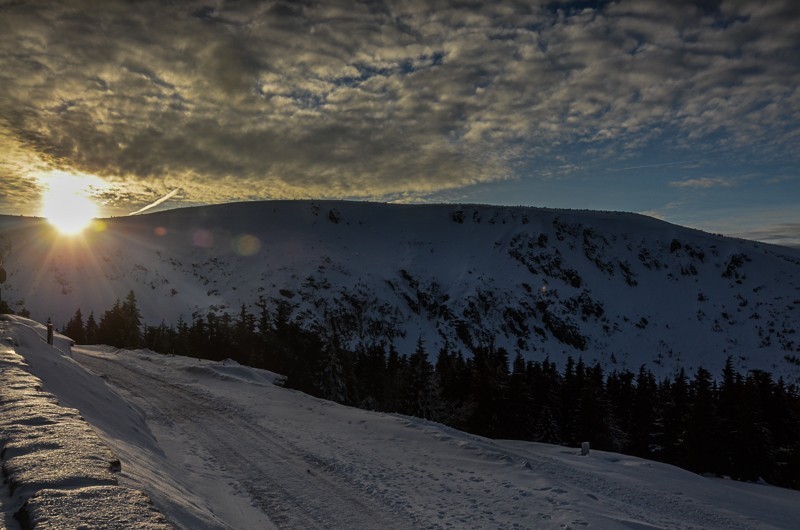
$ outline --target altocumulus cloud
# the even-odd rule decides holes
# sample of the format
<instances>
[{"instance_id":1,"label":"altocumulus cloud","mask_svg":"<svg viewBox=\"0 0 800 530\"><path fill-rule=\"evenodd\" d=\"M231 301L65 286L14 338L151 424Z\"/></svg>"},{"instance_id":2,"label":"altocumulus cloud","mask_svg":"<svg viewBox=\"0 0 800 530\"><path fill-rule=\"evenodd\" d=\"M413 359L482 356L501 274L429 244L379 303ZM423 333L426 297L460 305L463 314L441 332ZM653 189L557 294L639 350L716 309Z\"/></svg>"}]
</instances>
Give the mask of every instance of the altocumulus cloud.
<instances>
[{"instance_id":1,"label":"altocumulus cloud","mask_svg":"<svg viewBox=\"0 0 800 530\"><path fill-rule=\"evenodd\" d=\"M145 204L166 190L181 188L187 201L204 202L272 197L391 197L425 193L518 176L549 157L593 153L623 157L646 146L758 153L762 157L796 157L800 102L798 3L793 0L744 1L492 2L421 1L329 2L127 2L112 0L100 2L0 2L0 148L4 154L0 172L24 179L27 157L45 165L101 175L127 189L127 199Z\"/></svg>"}]
</instances>

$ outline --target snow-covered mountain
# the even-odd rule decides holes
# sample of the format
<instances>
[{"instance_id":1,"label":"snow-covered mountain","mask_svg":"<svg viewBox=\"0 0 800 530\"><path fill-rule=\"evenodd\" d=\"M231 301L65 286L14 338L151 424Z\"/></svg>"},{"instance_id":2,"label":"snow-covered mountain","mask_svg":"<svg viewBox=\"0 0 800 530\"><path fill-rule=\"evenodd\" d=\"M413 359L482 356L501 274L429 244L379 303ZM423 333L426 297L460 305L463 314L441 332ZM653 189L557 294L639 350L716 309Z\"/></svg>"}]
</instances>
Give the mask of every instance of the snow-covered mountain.
<instances>
[{"instance_id":1,"label":"snow-covered mountain","mask_svg":"<svg viewBox=\"0 0 800 530\"><path fill-rule=\"evenodd\" d=\"M634 370L644 363L658 374L703 366L717 373L729 355L741 371L755 368L768 370L794 381L800 377L800 251L699 232L636 214L483 206L433 205L394 205L349 202L281 201L230 204L172 210L146 215L105 220L77 239L58 236L42 219L0 216L0 247L10 248L4 265L9 277L1 292L6 302L24 304L34 318L63 325L77 309L98 316L133 289L147 324L173 324L197 311L238 312L243 303L253 313L260 298L274 307L286 303L293 320L331 332L351 344L390 341L401 351L411 351L420 336L431 353L446 343L468 354L471 348L489 344L532 359L548 356L560 364L567 355Z\"/></svg>"}]
</instances>

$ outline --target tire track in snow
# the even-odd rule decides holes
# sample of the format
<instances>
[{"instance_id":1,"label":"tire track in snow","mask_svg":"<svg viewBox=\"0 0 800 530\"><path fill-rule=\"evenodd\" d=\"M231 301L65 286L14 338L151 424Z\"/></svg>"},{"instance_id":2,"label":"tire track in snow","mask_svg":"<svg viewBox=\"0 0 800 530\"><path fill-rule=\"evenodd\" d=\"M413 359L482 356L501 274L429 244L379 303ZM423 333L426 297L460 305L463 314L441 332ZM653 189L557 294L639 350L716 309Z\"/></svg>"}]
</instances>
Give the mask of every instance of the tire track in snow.
<instances>
[{"instance_id":1,"label":"tire track in snow","mask_svg":"<svg viewBox=\"0 0 800 530\"><path fill-rule=\"evenodd\" d=\"M301 450L277 431L269 429L269 422L252 416L247 410L211 396L198 388L173 382L109 359L77 354L77 360L135 399L152 420L160 423L169 429L182 431L191 445L186 451L189 456L202 459L209 473L229 477L235 488L238 484L254 505L263 511L278 528L321 528L340 527L363 528L406 528L412 525L406 514L398 513L397 508L365 496L356 485L348 483L347 478L338 474L335 467L324 465L325 459Z\"/></svg>"}]
</instances>

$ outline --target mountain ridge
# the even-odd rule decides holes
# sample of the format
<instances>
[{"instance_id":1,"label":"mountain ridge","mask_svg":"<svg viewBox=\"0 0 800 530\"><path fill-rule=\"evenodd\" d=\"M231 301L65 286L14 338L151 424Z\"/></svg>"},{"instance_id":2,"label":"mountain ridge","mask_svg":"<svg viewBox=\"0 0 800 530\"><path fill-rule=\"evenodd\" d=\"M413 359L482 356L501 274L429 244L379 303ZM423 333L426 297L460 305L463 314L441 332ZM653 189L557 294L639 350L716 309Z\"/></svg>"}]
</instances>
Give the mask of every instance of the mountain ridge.
<instances>
[{"instance_id":1,"label":"mountain ridge","mask_svg":"<svg viewBox=\"0 0 800 530\"><path fill-rule=\"evenodd\" d=\"M701 365L717 373L729 356L739 370L765 369L793 381L800 381L800 340L795 332L800 311L800 250L705 233L634 213L477 205L399 205L335 201L265 201L184 208L104 220L81 238L58 238L42 219L0 217L3 238L12 246L5 263L9 278L2 292L6 301L23 303L35 317L63 325L77 309L98 316L131 289L135 291L146 324L173 323L207 311L237 313L242 303L251 310L259 300L288 309L291 319L350 344L392 343L401 351L411 351L420 337L432 353L444 345L467 352L479 346L502 347L531 359L549 358L559 363L569 355L614 368L638 369L643 363L657 373L670 374L681 368L691 371Z\"/></svg>"}]
</instances>

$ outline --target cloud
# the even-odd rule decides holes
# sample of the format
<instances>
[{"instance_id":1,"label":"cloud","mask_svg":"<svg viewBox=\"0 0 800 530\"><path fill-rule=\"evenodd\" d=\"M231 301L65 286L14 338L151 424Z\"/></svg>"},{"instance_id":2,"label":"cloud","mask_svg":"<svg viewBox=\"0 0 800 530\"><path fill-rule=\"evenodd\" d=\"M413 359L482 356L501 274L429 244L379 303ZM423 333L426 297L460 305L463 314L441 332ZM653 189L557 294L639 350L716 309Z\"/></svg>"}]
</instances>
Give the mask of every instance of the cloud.
<instances>
[{"instance_id":1,"label":"cloud","mask_svg":"<svg viewBox=\"0 0 800 530\"><path fill-rule=\"evenodd\" d=\"M678 181L673 181L669 183L671 187L684 188L708 189L713 188L728 188L737 186L739 183L737 179L725 177L703 177L699 178L695 178Z\"/></svg>"},{"instance_id":2,"label":"cloud","mask_svg":"<svg viewBox=\"0 0 800 530\"><path fill-rule=\"evenodd\" d=\"M698 161L676 161L672 162L638 165L619 168L619 171L625 171L641 169L645 169L670 166L677 165L689 166L696 165Z\"/></svg>"},{"instance_id":3,"label":"cloud","mask_svg":"<svg viewBox=\"0 0 800 530\"><path fill-rule=\"evenodd\" d=\"M518 176L519 167L540 167L564 150L620 157L654 143L673 149L796 159L800 102L800 74L796 65L798 7L791 1L707 3L615 2L582 9L563 3L486 2L469 7L458 2L205 3L110 0L106 2L35 2L0 4L0 150L9 145L46 165L100 175L120 183L116 189L148 204L142 189L156 179L160 190L182 188L184 200L202 202L279 197L387 197L429 193ZM716 184L696 179L676 186ZM11 172L23 175L25 162Z\"/></svg>"},{"instance_id":4,"label":"cloud","mask_svg":"<svg viewBox=\"0 0 800 530\"><path fill-rule=\"evenodd\" d=\"M800 248L800 223L780 223L759 228L736 234L737 237L761 241L779 245Z\"/></svg>"}]
</instances>

